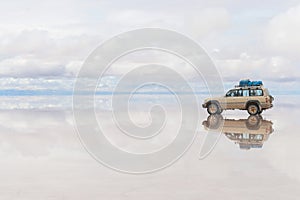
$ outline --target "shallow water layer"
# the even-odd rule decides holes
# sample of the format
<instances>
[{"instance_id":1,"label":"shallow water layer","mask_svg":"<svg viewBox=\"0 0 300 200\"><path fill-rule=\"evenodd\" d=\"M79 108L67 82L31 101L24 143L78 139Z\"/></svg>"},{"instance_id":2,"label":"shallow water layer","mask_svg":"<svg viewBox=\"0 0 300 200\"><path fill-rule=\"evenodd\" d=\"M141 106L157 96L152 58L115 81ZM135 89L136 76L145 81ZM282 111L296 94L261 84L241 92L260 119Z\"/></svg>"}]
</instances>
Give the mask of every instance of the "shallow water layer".
<instances>
[{"instance_id":1,"label":"shallow water layer","mask_svg":"<svg viewBox=\"0 0 300 200\"><path fill-rule=\"evenodd\" d=\"M53 109L34 108L33 104L25 109L16 109L8 108L0 111L0 154L1 158L0 183L0 199L117 199L211 199L298 199L300 182L300 147L298 143L300 139L299 131L300 125L298 121L300 97L296 96L276 96L274 108L263 113L261 118L249 119L246 111L228 111L223 114L220 119L209 119L205 110L200 109L199 124L194 141L186 153L176 162L167 168L151 174L134 175L117 172L106 167L95 160L83 147L74 128L73 114L70 107L63 106ZM166 145L177 135L174 129L178 119L175 114L169 115L165 130L162 135L152 139L148 145L145 140L138 143L117 134L108 117L109 109L101 109L96 114L99 122L112 142L121 148L131 151L141 151L148 152ZM131 117L138 123L145 124L149 123L149 119L142 113L149 111L146 109L139 112L134 112ZM207 121L213 123L221 119L224 124L223 130L216 131L219 127L207 127ZM170 105L169 112L179 112Z\"/></svg>"}]
</instances>

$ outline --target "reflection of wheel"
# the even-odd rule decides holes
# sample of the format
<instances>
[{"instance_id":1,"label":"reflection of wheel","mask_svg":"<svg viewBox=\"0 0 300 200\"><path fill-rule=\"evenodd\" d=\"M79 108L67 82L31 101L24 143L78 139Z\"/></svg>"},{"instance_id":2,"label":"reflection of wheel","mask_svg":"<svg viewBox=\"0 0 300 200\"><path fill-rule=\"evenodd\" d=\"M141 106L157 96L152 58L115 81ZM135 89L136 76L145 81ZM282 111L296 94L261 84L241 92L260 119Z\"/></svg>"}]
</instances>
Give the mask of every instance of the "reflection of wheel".
<instances>
[{"instance_id":1,"label":"reflection of wheel","mask_svg":"<svg viewBox=\"0 0 300 200\"><path fill-rule=\"evenodd\" d=\"M250 115L255 115L259 113L260 111L259 106L257 104L253 103L252 103L248 105L247 110Z\"/></svg>"},{"instance_id":2,"label":"reflection of wheel","mask_svg":"<svg viewBox=\"0 0 300 200\"><path fill-rule=\"evenodd\" d=\"M218 129L220 126L223 119L222 115L217 114L215 115L210 115L207 119L207 124L208 128L213 129Z\"/></svg>"},{"instance_id":3,"label":"reflection of wheel","mask_svg":"<svg viewBox=\"0 0 300 200\"><path fill-rule=\"evenodd\" d=\"M221 111L218 105L216 104L218 103L211 103L207 108L207 112L212 115L217 114L219 114Z\"/></svg>"},{"instance_id":4,"label":"reflection of wheel","mask_svg":"<svg viewBox=\"0 0 300 200\"><path fill-rule=\"evenodd\" d=\"M251 130L256 130L260 128L260 123L262 119L263 118L259 115L251 115L251 117L250 115L246 121L246 127Z\"/></svg>"}]
</instances>

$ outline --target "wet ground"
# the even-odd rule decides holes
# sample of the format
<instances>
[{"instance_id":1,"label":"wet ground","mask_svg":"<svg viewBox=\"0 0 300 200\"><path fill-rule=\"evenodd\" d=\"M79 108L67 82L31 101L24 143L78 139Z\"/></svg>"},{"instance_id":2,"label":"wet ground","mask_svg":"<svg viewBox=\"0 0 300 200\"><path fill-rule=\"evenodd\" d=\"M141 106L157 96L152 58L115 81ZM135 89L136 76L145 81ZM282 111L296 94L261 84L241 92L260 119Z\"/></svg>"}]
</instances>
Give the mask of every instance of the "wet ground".
<instances>
[{"instance_id":1,"label":"wet ground","mask_svg":"<svg viewBox=\"0 0 300 200\"><path fill-rule=\"evenodd\" d=\"M263 113L261 117L250 118L245 111L229 111L220 116L208 118L208 114L202 109L199 119L199 125L194 142L191 147L179 160L169 167L155 173L139 175L133 175L117 172L104 166L91 157L83 147L75 131L72 113L70 109L3 109L0 113L0 154L1 158L0 183L0 199L31 199L116 199L165 199L252 199L298 199L300 195L300 138L299 131L300 125L298 117L300 110L300 98L296 96L276 96L274 108ZM145 144L135 145L130 145L122 140L115 140L116 144L130 151L140 149ZM174 136L170 128L170 134L153 141L154 146L168 144L168 139ZM111 128L111 139L118 139ZM224 128L219 130L219 123L224 124ZM99 114L101 124L101 115L106 115L104 111ZM137 113L136 117L143 121ZM151 151L145 146L145 151Z\"/></svg>"}]
</instances>

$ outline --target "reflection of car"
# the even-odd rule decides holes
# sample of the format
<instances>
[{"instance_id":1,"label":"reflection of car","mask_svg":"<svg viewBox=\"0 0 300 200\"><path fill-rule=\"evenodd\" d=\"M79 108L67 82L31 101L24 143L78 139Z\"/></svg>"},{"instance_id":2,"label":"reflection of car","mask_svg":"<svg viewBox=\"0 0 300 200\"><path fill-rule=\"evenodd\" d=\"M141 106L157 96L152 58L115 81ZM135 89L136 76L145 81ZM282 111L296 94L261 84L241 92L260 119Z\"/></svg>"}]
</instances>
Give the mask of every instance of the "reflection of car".
<instances>
[{"instance_id":1,"label":"reflection of car","mask_svg":"<svg viewBox=\"0 0 300 200\"><path fill-rule=\"evenodd\" d=\"M263 144L268 138L270 134L274 131L272 127L273 123L271 121L265 120L260 116L249 116L248 119L241 119L237 120L231 119L223 119L222 115L210 115L207 120L202 123L206 130L212 131L221 132L225 134L227 138L233 141L240 146L241 149L262 148Z\"/></svg>"},{"instance_id":2,"label":"reflection of car","mask_svg":"<svg viewBox=\"0 0 300 200\"><path fill-rule=\"evenodd\" d=\"M249 84L245 85L241 85L242 80L239 85L234 88L228 91L225 96L221 97L205 99L203 106L203 108L207 108L208 114L220 114L223 110L234 109L247 110L250 115L254 115L262 113L262 111L268 109L272 107L272 102L274 99L269 93L268 89L264 88L261 81L254 81L252 82L248 80ZM251 83L258 83L259 84L253 84Z\"/></svg>"}]
</instances>

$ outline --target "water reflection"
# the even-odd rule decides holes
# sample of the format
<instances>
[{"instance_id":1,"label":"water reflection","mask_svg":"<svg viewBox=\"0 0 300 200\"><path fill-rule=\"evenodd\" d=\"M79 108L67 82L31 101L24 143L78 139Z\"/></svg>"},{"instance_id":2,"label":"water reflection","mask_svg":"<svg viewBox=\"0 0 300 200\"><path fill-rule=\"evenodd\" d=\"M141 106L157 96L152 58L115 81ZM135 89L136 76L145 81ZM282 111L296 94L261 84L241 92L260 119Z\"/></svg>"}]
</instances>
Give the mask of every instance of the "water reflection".
<instances>
[{"instance_id":1,"label":"water reflection","mask_svg":"<svg viewBox=\"0 0 300 200\"><path fill-rule=\"evenodd\" d=\"M228 139L233 141L234 143L239 145L240 149L247 150L254 148L262 148L265 141L267 141L271 133L274 131L272 122L264 119L260 116L250 116L246 119L224 119L222 115L211 115L202 123L206 130L216 132L220 132L224 134Z\"/></svg>"}]
</instances>

